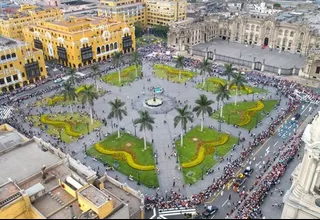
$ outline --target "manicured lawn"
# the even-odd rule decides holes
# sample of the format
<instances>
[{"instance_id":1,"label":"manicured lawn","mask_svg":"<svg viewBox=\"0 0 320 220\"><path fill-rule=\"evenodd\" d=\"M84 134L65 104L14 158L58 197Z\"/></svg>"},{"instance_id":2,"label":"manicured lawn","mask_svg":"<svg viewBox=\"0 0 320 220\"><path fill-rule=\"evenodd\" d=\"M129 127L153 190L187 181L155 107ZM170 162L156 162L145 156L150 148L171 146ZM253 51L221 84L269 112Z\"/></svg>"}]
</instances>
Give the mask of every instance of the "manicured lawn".
<instances>
[{"instance_id":1,"label":"manicured lawn","mask_svg":"<svg viewBox=\"0 0 320 220\"><path fill-rule=\"evenodd\" d=\"M156 44L162 42L166 42L166 39L164 38L157 37L153 35L149 34L151 35L143 35L142 37L136 38L136 43L144 46L148 44L148 40L150 40L150 44Z\"/></svg>"},{"instance_id":2,"label":"manicured lawn","mask_svg":"<svg viewBox=\"0 0 320 220\"><path fill-rule=\"evenodd\" d=\"M86 135L88 132L88 124L90 133L94 128L98 128L102 126L101 122L95 119L93 124L91 124L89 116L85 114L73 113L75 114L68 113L66 114L56 114L58 115L50 114L49 116L50 120L55 121L62 121L67 123L71 125L73 131L77 133L81 133L82 135ZM67 134L64 127L63 128L59 128L53 125L46 125L40 121L40 116L36 116L35 115L27 117L27 121L32 122L34 126L39 127L43 130L45 131L52 136L58 138L60 137L60 129L61 131L61 139L66 143L70 143L78 139L77 137L74 137Z\"/></svg>"},{"instance_id":3,"label":"manicured lawn","mask_svg":"<svg viewBox=\"0 0 320 220\"><path fill-rule=\"evenodd\" d=\"M231 103L224 105L223 110L223 118L224 122L228 123L228 116L229 118L229 123L232 124L238 124L243 121L243 117L245 110L256 107L257 105L257 101L253 101L248 102L238 102L236 106L234 103ZM250 122L246 125L240 127L242 127L251 130L255 127L258 118L258 122L262 121L265 116L266 113L271 112L274 108L277 103L278 105L278 100L264 100L266 101L262 101L264 105L263 109L252 114ZM211 116L214 118L219 120L220 110L218 111Z\"/></svg>"},{"instance_id":4,"label":"manicured lawn","mask_svg":"<svg viewBox=\"0 0 320 220\"><path fill-rule=\"evenodd\" d=\"M76 90L77 96L78 94L77 100L73 101L72 100L68 100L64 101L64 97L62 94L58 94L51 97L44 98L36 102L36 106L38 107L43 106L64 105L75 104L80 104L82 100L82 96L80 92L82 90L83 86L84 85L77 87ZM107 92L104 90L99 88L98 93L99 97L104 95Z\"/></svg>"},{"instance_id":5,"label":"manicured lawn","mask_svg":"<svg viewBox=\"0 0 320 220\"><path fill-rule=\"evenodd\" d=\"M197 88L210 92L214 92L217 90L219 83L217 83L217 81L221 81L224 84L228 83L228 81L222 78L214 77L208 77L206 81L206 83L204 87L203 88L203 83L198 84L196 87ZM248 89L248 91L244 89L240 89L237 94L241 94L245 95L255 93L267 93L268 91L264 89L256 87L246 86ZM235 88L231 88L230 93L230 95L236 95L236 91Z\"/></svg>"},{"instance_id":6,"label":"manicured lawn","mask_svg":"<svg viewBox=\"0 0 320 220\"><path fill-rule=\"evenodd\" d=\"M200 126L197 126L189 131L184 137L184 145L182 148L180 145L180 139L175 142L179 157L180 165L186 162L193 161L196 157L198 153L200 146L202 146L202 143L212 143L213 147L206 147L205 155L204 159L200 164L190 168L182 168L184 179L184 183L194 183L201 179L202 175L202 166L204 171L204 176L208 169L212 168L217 162L214 156L223 156L232 148L233 144L237 144L237 138L230 136L225 144L216 146L223 133L220 133L216 130L205 127L202 133L200 130Z\"/></svg>"},{"instance_id":7,"label":"manicured lawn","mask_svg":"<svg viewBox=\"0 0 320 220\"><path fill-rule=\"evenodd\" d=\"M121 75L121 83L119 83L119 80L118 71L113 72L108 74L104 76L102 76L102 80L107 83L112 84L116 86L122 86L130 83L136 80L136 69L134 65L121 69L120 77ZM138 69L138 78L140 78L142 74L141 70L141 66L139 66Z\"/></svg>"},{"instance_id":8,"label":"manicured lawn","mask_svg":"<svg viewBox=\"0 0 320 220\"><path fill-rule=\"evenodd\" d=\"M195 73L189 71L183 70L181 70L181 78L179 81L179 69L175 68L171 66L160 64L155 64L153 67L154 70L157 77L164 79L167 79L173 82L184 83L192 78L195 74Z\"/></svg>"},{"instance_id":9,"label":"manicured lawn","mask_svg":"<svg viewBox=\"0 0 320 220\"><path fill-rule=\"evenodd\" d=\"M143 151L143 139L139 139L129 134L125 133L121 133L121 136L118 140L117 133L114 133L99 143L108 150L119 151L125 151L129 153L133 158L136 163L142 165L155 165L155 161L153 155L151 144L148 144L148 147L146 151ZM159 185L157 175L155 170L143 171L135 169L128 165L126 161L122 157L118 158L114 155L109 155L103 154L97 151L93 145L87 152L89 156L95 157L104 163L107 162L109 166L112 165L119 171L127 176L132 175L134 180L138 182L138 172L140 176L140 183L145 185L148 187L158 187Z\"/></svg>"}]
</instances>

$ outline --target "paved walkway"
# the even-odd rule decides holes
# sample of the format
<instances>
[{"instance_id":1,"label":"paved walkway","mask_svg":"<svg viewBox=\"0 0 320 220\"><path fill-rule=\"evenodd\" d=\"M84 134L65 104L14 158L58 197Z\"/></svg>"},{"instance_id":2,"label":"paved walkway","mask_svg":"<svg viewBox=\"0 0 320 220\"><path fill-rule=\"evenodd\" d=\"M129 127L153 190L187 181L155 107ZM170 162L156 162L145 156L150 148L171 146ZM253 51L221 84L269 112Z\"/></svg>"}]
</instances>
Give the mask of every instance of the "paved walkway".
<instances>
[{"instance_id":1,"label":"paved walkway","mask_svg":"<svg viewBox=\"0 0 320 220\"><path fill-rule=\"evenodd\" d=\"M176 84L155 77L152 73L151 64L144 62L143 68L144 78L130 84L132 85L120 88L98 81L98 86L106 90L110 90L112 94L107 94L95 101L94 110L99 119L107 118L110 108L107 102L117 97L126 102L128 114L120 123L120 127L125 127L126 131L134 134L134 128L132 120L138 117L138 112L132 109L131 101L143 93L148 94L152 97L152 92L148 92L148 87L155 87L160 86L164 88L165 94L174 97L182 102L186 100L188 104L194 106L194 101L198 98L200 94L205 94L211 99L216 100L216 95L195 88L196 83L188 82L186 86L183 84ZM218 178L227 162L218 163L214 168L215 172L205 177L203 181L198 181L195 185L183 187L183 178L182 173L178 171L175 157L168 158L168 156L174 149L172 147L173 140L179 136L180 132L180 126L174 129L173 120L176 115L176 111L172 110L166 114L154 114L155 123L153 132L147 132L147 140L150 142L154 141L153 147L158 157L159 180L160 186L159 193L165 197L165 192L173 188L176 191L180 190L182 194L189 196L202 190L212 183L213 178ZM75 150L74 158L78 159L102 174L105 172L103 165L99 162L89 157L85 157L83 144L90 146L99 140L99 136L98 132L93 132L88 135L85 135L84 139L74 142L64 147L70 153ZM149 189L142 185L138 186L135 182L130 181L126 176L116 171L108 171L108 175L113 177L118 176L119 180L138 190L148 195L154 195L155 189ZM248 141L251 140L247 130L240 128L236 128L223 122L222 127L222 131L226 131L237 138L239 131L241 131L241 137L245 137L244 147L248 145ZM252 133L258 133L266 127L270 121L270 117L277 117L277 111L272 111L269 117L262 122L256 129L253 129ZM40 133L40 130L36 128L30 128L27 124L23 124L25 128L38 132L43 139L55 143L56 141L48 135L44 133ZM108 125L102 127L102 134L111 133L116 130L111 126L114 122L108 119ZM217 129L218 127L218 122L208 116L205 120L205 126L212 126ZM236 158L242 150L240 145L234 151L229 153L224 157L229 157L232 152L232 158ZM68 107L57 106L49 109L53 112L69 111ZM200 120L195 117L194 122L188 124L188 129L192 126L200 125ZM251 101L252 95L243 95L238 98L238 102L244 99ZM279 98L275 95L275 88L266 88L270 90L269 94L275 99ZM137 127L136 131L137 137L143 137L143 133ZM39 114L40 108L35 108L30 112L33 114ZM193 80L198 83L203 79L201 77L197 77ZM285 106L286 100L282 99L280 108ZM94 83L94 80L88 79L85 84ZM260 94L254 100L267 96ZM235 98L233 96L228 102L233 103ZM34 98L27 101L27 103L35 102ZM217 101L212 106L215 110L217 107ZM50 96L57 92L52 92L44 96ZM79 110L88 112L88 108L82 109ZM163 120L167 120L165 125ZM175 187L172 186L175 181Z\"/></svg>"}]
</instances>

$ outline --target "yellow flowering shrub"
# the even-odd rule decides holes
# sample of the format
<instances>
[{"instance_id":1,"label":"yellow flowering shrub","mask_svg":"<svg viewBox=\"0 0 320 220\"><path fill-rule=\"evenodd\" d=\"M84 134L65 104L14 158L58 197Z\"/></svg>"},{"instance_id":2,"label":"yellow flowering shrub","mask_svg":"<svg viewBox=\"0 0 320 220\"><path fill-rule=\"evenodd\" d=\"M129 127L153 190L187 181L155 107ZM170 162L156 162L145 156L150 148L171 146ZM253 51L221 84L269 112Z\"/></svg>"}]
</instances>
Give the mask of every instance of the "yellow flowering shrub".
<instances>
[{"instance_id":1,"label":"yellow flowering shrub","mask_svg":"<svg viewBox=\"0 0 320 220\"><path fill-rule=\"evenodd\" d=\"M124 158L130 167L131 167L138 170L145 171L154 170L155 168L155 166L154 165L150 165L146 166L135 163L132 157L128 152L122 151L117 151L109 150L105 148L99 143L95 144L95 149L99 152L103 154L115 156L117 158Z\"/></svg>"},{"instance_id":2,"label":"yellow flowering shrub","mask_svg":"<svg viewBox=\"0 0 320 220\"><path fill-rule=\"evenodd\" d=\"M168 74L173 75L179 75L179 69L169 66L160 64L154 64L155 68L166 71ZM187 78L191 78L195 75L194 74L188 71L180 70L181 71L181 75L184 76L189 77Z\"/></svg>"},{"instance_id":3,"label":"yellow flowering shrub","mask_svg":"<svg viewBox=\"0 0 320 220\"><path fill-rule=\"evenodd\" d=\"M61 121L57 121L50 119L48 115L43 115L40 117L40 121L45 124L52 125L55 127L62 128L64 128L67 134L74 137L79 137L83 134L74 131L73 132L72 127L69 123Z\"/></svg>"},{"instance_id":4,"label":"yellow flowering shrub","mask_svg":"<svg viewBox=\"0 0 320 220\"><path fill-rule=\"evenodd\" d=\"M248 109L244 112L244 116L245 116L244 120L241 120L243 121L237 124L239 126L243 126L248 124L249 122L250 124L251 119L251 115L253 115L258 111L262 110L264 107L264 105L262 101L258 101L256 107L255 107Z\"/></svg>"}]
</instances>

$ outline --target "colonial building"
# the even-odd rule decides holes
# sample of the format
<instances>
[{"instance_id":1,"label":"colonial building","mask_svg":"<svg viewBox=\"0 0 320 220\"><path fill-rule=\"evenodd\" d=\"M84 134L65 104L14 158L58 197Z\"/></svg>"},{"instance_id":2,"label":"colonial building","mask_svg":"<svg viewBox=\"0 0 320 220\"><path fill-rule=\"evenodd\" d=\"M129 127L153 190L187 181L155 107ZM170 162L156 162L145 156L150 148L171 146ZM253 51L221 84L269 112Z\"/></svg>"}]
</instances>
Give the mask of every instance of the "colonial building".
<instances>
[{"instance_id":1,"label":"colonial building","mask_svg":"<svg viewBox=\"0 0 320 220\"><path fill-rule=\"evenodd\" d=\"M186 18L187 4L187 0L122 0L118 1L108 0L100 0L101 6L99 7L98 14L100 16L105 16L110 17L119 21L125 21L130 24L135 24L133 23L139 22L143 24L154 25L167 25L172 23L176 21L185 20Z\"/></svg>"},{"instance_id":2,"label":"colonial building","mask_svg":"<svg viewBox=\"0 0 320 220\"><path fill-rule=\"evenodd\" d=\"M47 77L47 73L46 69L42 50L37 49L33 49L32 46L20 41L0 36L0 88L2 92L6 92L11 91L17 88L20 88L24 85L28 85L30 83L34 83L35 81L43 79Z\"/></svg>"},{"instance_id":3,"label":"colonial building","mask_svg":"<svg viewBox=\"0 0 320 220\"><path fill-rule=\"evenodd\" d=\"M281 218L284 219L320 219L320 175L319 177L320 169L320 137L319 133L320 119L320 111L311 124L307 125L302 138L305 144L303 161L297 166L292 175L293 179L293 183L290 189L286 193L284 197L284 206Z\"/></svg>"},{"instance_id":4,"label":"colonial building","mask_svg":"<svg viewBox=\"0 0 320 220\"><path fill-rule=\"evenodd\" d=\"M276 16L266 15L240 15L227 17L223 16L213 16L196 19L190 19L185 21L177 22L170 26L168 34L168 46L180 51L187 50L195 45L211 41L215 39L220 39L232 42L237 42L243 44L252 44L260 46L264 48L273 49L304 55L309 55L309 51L320 48L320 36L318 33L319 24L312 24L313 19L310 15L308 22L300 17L295 17L285 13ZM318 67L309 68L307 72L305 67L300 71L300 75L307 75L311 77L315 76L319 79L320 69ZM310 54L310 59L315 59L314 55Z\"/></svg>"},{"instance_id":5,"label":"colonial building","mask_svg":"<svg viewBox=\"0 0 320 220\"><path fill-rule=\"evenodd\" d=\"M68 20L53 22L43 22L40 24L30 26L24 29L25 40L34 46L33 47L43 50L46 60L56 59L62 65L74 68L81 67L92 63L110 58L115 51L120 52L127 53L135 50L135 40L134 27L128 25L124 22L115 22L108 18L88 17L84 17L80 18L71 18Z\"/></svg>"},{"instance_id":6,"label":"colonial building","mask_svg":"<svg viewBox=\"0 0 320 220\"><path fill-rule=\"evenodd\" d=\"M20 40L25 40L22 32L22 28L32 24L35 24L44 21L57 21L62 19L63 15L62 11L58 8L49 8L45 9L39 8L33 5L21 5L20 9L16 11L4 12L0 12L0 35Z\"/></svg>"}]
</instances>

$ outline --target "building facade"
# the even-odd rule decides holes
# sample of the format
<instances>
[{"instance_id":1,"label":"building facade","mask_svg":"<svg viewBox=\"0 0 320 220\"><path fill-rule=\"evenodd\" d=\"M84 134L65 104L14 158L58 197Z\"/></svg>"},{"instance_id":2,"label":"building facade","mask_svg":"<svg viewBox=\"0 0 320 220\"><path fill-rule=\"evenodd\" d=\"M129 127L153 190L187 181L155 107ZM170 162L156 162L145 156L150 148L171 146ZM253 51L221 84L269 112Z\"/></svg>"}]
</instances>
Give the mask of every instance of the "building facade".
<instances>
[{"instance_id":1,"label":"building facade","mask_svg":"<svg viewBox=\"0 0 320 220\"><path fill-rule=\"evenodd\" d=\"M0 18L0 35L20 40L24 40L24 36L22 31L23 27L25 27L29 25L38 23L44 21L57 21L62 19L63 15L62 11L58 8L50 8L46 9L38 8L32 5L22 5L18 11L7 13L1 13Z\"/></svg>"},{"instance_id":2,"label":"building facade","mask_svg":"<svg viewBox=\"0 0 320 220\"><path fill-rule=\"evenodd\" d=\"M102 0L98 11L98 16L105 16L110 17L119 21L124 21L130 24L135 24L133 23L139 22L144 25L167 25L177 21L186 19L187 4L187 0L147 0L143 1L139 0L122 0L118 1L108 0Z\"/></svg>"},{"instance_id":3,"label":"building facade","mask_svg":"<svg viewBox=\"0 0 320 220\"><path fill-rule=\"evenodd\" d=\"M135 38L134 27L128 25L124 22L115 22L108 18L88 17L84 17L80 18L71 18L68 20L57 22L43 22L37 25L32 25L24 29L25 40L36 48L43 50L45 59L50 60L56 60L62 65L74 68L78 68L103 60L111 58L112 54L116 52L128 53L135 50Z\"/></svg>"},{"instance_id":4,"label":"building facade","mask_svg":"<svg viewBox=\"0 0 320 220\"><path fill-rule=\"evenodd\" d=\"M0 88L3 93L5 92L12 91L15 89L20 88L24 85L27 85L36 81L41 80L47 77L47 71L45 65L44 58L42 50L37 49L33 49L31 45L25 43L20 41L0 36Z\"/></svg>"},{"instance_id":5,"label":"building facade","mask_svg":"<svg viewBox=\"0 0 320 220\"><path fill-rule=\"evenodd\" d=\"M227 18L219 16L204 17L203 19L191 19L176 23L170 26L168 34L168 46L180 51L187 50L193 46L201 43L205 43L216 39L220 39L245 44L263 46L272 50L274 49L304 55L304 56L309 55L310 51L320 48L320 36L317 31L306 23L289 23L277 21L274 16L268 16L240 15ZM303 68L299 74L302 75L319 78L320 76L320 67L316 66L316 67L307 69ZM316 59L312 64L317 64ZM315 59L310 53L312 58L309 59Z\"/></svg>"},{"instance_id":6,"label":"building facade","mask_svg":"<svg viewBox=\"0 0 320 220\"><path fill-rule=\"evenodd\" d=\"M146 25L146 5L143 1L139 0L122 0L118 1L108 0L101 0L100 5L98 9L98 16L102 16L106 17L111 18L116 21L124 21L128 23L129 25L133 25L134 23L139 22L144 25Z\"/></svg>"},{"instance_id":7,"label":"building facade","mask_svg":"<svg viewBox=\"0 0 320 220\"><path fill-rule=\"evenodd\" d=\"M302 161L297 167L292 174L293 180L292 186L286 193L283 200L284 202L284 206L281 218L284 219L320 219L320 175L319 177L320 169L320 137L319 133L320 123L320 111L311 124L307 125L302 137L305 144L304 152L304 156Z\"/></svg>"}]
</instances>

